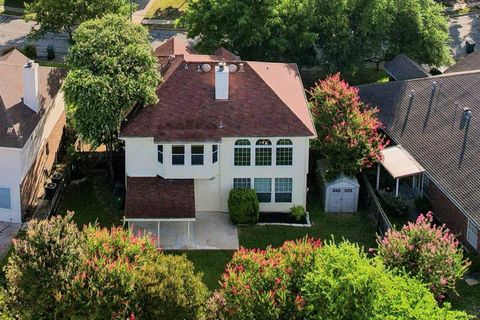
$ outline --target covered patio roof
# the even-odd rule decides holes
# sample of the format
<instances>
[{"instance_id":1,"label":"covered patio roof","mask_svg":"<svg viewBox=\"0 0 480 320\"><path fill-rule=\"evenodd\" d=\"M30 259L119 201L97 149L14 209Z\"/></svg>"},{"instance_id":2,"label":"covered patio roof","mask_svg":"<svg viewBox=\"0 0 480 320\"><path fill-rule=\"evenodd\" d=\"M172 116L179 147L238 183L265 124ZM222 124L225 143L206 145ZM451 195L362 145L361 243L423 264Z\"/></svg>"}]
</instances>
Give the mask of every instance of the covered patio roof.
<instances>
[{"instance_id":1,"label":"covered patio roof","mask_svg":"<svg viewBox=\"0 0 480 320\"><path fill-rule=\"evenodd\" d=\"M130 221L195 221L195 214L194 183L192 179L179 179L169 180L158 177L127 177L127 185L125 209L125 220Z\"/></svg>"},{"instance_id":2,"label":"covered patio roof","mask_svg":"<svg viewBox=\"0 0 480 320\"><path fill-rule=\"evenodd\" d=\"M420 174L426 171L405 149L398 145L386 148L380 151L383 157L381 162L382 166L387 170L392 177L396 179Z\"/></svg>"}]
</instances>

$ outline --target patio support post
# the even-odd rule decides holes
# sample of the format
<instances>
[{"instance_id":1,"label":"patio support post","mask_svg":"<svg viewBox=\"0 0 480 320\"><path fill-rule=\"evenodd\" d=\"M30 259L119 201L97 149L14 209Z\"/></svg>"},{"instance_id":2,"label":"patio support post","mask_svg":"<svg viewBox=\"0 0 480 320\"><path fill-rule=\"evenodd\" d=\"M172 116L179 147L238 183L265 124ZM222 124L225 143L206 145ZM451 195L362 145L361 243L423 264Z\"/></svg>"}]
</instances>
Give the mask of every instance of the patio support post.
<instances>
[{"instance_id":1,"label":"patio support post","mask_svg":"<svg viewBox=\"0 0 480 320\"><path fill-rule=\"evenodd\" d=\"M190 247L190 221L187 221L187 246Z\"/></svg>"},{"instance_id":2,"label":"patio support post","mask_svg":"<svg viewBox=\"0 0 480 320\"><path fill-rule=\"evenodd\" d=\"M376 180L376 188L377 192L379 190L380 182L380 163L377 164Z\"/></svg>"},{"instance_id":3,"label":"patio support post","mask_svg":"<svg viewBox=\"0 0 480 320\"><path fill-rule=\"evenodd\" d=\"M157 246L160 247L160 221L157 221Z\"/></svg>"},{"instance_id":4,"label":"patio support post","mask_svg":"<svg viewBox=\"0 0 480 320\"><path fill-rule=\"evenodd\" d=\"M399 178L397 178L396 181L396 186L395 197L399 198L398 197L399 193Z\"/></svg>"}]
</instances>

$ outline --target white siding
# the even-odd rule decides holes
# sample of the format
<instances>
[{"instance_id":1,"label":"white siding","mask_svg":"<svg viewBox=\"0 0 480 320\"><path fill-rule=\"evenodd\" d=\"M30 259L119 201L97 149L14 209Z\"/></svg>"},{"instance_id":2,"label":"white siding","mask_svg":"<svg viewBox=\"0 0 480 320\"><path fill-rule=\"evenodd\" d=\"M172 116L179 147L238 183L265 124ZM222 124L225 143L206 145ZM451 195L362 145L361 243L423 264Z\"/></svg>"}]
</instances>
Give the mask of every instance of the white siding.
<instances>
[{"instance_id":1,"label":"white siding","mask_svg":"<svg viewBox=\"0 0 480 320\"><path fill-rule=\"evenodd\" d=\"M306 182L308 170L309 142L309 137L286 137L279 138L263 137L272 141L272 166L255 166L255 152L254 148L256 140L261 138L223 138L221 142L189 143L180 142L176 143L161 143L163 147L163 165L157 161L157 143L154 143L153 138L125 138L126 166L126 175L133 177L161 176L166 179L195 179L195 197L196 211L228 211L228 195L233 186L233 178L251 178L253 183L254 178L272 178L272 189L275 189L275 178L292 178L293 182L292 203L274 203L274 196L271 203L260 203L260 211L288 212L293 205L306 206ZM276 141L284 138L292 140L293 144L293 164L289 166L275 166L275 153ZM251 166L234 166L234 142L239 139L248 139L252 145L251 160ZM196 166L191 164L191 145L204 145L204 165ZM185 165L172 165L172 145L185 145ZM219 159L217 163L212 163L212 146L215 144L219 145Z\"/></svg>"}]
</instances>

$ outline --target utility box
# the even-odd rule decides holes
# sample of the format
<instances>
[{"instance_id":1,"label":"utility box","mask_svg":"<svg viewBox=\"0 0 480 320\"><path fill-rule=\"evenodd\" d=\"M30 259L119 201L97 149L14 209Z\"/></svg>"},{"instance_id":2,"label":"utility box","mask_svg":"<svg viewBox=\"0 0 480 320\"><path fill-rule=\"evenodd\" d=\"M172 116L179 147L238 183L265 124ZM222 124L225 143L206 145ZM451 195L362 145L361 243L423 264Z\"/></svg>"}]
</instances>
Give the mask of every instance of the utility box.
<instances>
[{"instance_id":1,"label":"utility box","mask_svg":"<svg viewBox=\"0 0 480 320\"><path fill-rule=\"evenodd\" d=\"M327 164L326 160L317 160L317 176L319 187L324 206L324 211L330 213L352 213L357 212L360 185L356 177L352 177L341 175L329 181L326 180L325 175L326 177Z\"/></svg>"}]
</instances>

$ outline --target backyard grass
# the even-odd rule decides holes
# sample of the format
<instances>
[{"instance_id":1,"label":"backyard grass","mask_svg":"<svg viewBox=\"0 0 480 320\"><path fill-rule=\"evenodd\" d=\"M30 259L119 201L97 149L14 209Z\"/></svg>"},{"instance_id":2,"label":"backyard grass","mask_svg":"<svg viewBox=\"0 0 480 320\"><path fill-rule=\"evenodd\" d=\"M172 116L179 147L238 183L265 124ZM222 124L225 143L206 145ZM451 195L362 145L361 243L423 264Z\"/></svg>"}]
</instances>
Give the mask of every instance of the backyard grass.
<instances>
[{"instance_id":1,"label":"backyard grass","mask_svg":"<svg viewBox=\"0 0 480 320\"><path fill-rule=\"evenodd\" d=\"M59 214L64 215L69 211L75 212L73 219L80 227L87 224L97 222L100 226L105 227L117 226L122 224L121 220L122 216L122 212L115 212L112 205L113 193L113 188L108 177L99 176L85 178L77 183L71 183L64 195L59 208Z\"/></svg>"},{"instance_id":2,"label":"backyard grass","mask_svg":"<svg viewBox=\"0 0 480 320\"><path fill-rule=\"evenodd\" d=\"M35 62L38 62L40 66L47 67L59 68L63 68L67 69L67 64L62 62L54 61L49 61L39 60Z\"/></svg>"},{"instance_id":3,"label":"backyard grass","mask_svg":"<svg viewBox=\"0 0 480 320\"><path fill-rule=\"evenodd\" d=\"M28 3L32 2L32 0L0 0L0 5L4 5L6 6L20 8L24 8L24 4L25 2Z\"/></svg>"},{"instance_id":4,"label":"backyard grass","mask_svg":"<svg viewBox=\"0 0 480 320\"><path fill-rule=\"evenodd\" d=\"M174 20L180 18L184 11L187 9L188 5L187 0L154 0L145 17L146 18L159 19Z\"/></svg>"},{"instance_id":5,"label":"backyard grass","mask_svg":"<svg viewBox=\"0 0 480 320\"><path fill-rule=\"evenodd\" d=\"M474 286L470 286L463 280L459 280L457 284L457 288L458 295L452 294L449 295L447 301L451 303L454 309L462 310L467 312L480 318L480 283Z\"/></svg>"},{"instance_id":6,"label":"backyard grass","mask_svg":"<svg viewBox=\"0 0 480 320\"><path fill-rule=\"evenodd\" d=\"M379 70L372 66L367 65L355 72L351 73L341 73L342 78L346 81L351 85L360 85L374 83L381 83L388 82L389 78L388 76L382 68ZM316 82L325 78L327 75L321 68L305 69L305 68L300 71L302 78L303 83L305 88L308 89L315 85Z\"/></svg>"}]
</instances>

